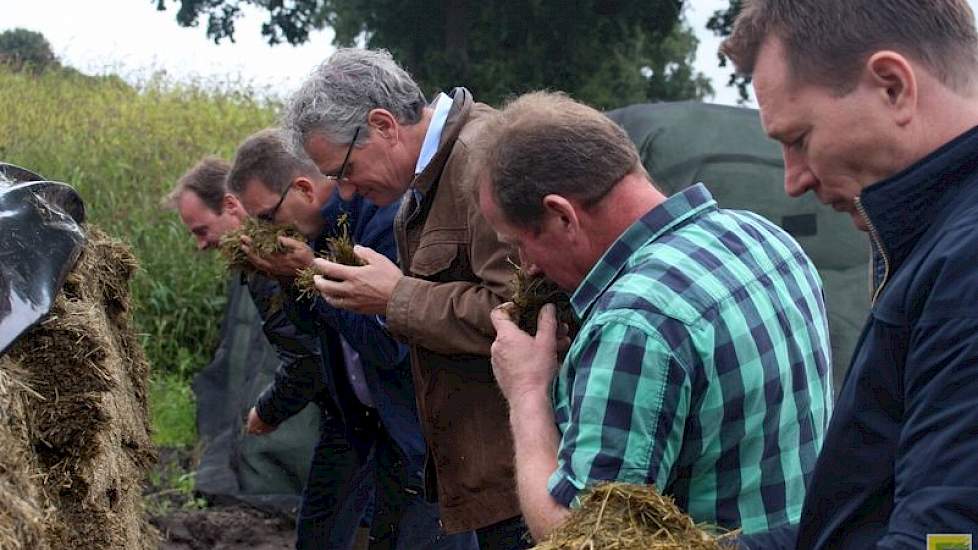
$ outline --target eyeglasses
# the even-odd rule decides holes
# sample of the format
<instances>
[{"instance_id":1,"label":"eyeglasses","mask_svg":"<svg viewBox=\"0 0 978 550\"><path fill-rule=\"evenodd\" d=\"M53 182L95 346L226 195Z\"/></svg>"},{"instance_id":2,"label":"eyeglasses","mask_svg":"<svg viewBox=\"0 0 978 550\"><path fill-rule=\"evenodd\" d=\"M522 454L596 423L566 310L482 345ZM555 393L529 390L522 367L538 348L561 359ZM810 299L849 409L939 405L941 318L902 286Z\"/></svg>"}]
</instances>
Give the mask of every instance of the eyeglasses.
<instances>
[{"instance_id":1,"label":"eyeglasses","mask_svg":"<svg viewBox=\"0 0 978 550\"><path fill-rule=\"evenodd\" d=\"M345 174L348 166L348 162L357 139L361 127L359 125L355 131L351 142L347 151L343 162L338 173L334 175L325 175L326 178L337 182L345 180Z\"/></svg>"},{"instance_id":2,"label":"eyeglasses","mask_svg":"<svg viewBox=\"0 0 978 550\"><path fill-rule=\"evenodd\" d=\"M292 182L290 182L273 208L256 216L258 220L269 223L274 223L274 218L292 187Z\"/></svg>"}]
</instances>

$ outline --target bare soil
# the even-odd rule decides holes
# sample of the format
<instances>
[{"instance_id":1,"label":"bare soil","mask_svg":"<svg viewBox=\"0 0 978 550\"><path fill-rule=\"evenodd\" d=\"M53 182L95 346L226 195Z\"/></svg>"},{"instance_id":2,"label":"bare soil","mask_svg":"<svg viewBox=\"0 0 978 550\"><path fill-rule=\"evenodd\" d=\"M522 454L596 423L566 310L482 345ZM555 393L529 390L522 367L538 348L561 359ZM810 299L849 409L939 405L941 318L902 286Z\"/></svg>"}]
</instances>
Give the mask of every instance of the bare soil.
<instances>
[{"instance_id":1,"label":"bare soil","mask_svg":"<svg viewBox=\"0 0 978 550\"><path fill-rule=\"evenodd\" d=\"M252 508L243 506L228 506L189 511L178 511L162 517L151 518L151 523L160 531L162 538L160 550L221 550L240 549L269 550L287 550L295 547L294 527L291 522L283 518L273 517Z\"/></svg>"},{"instance_id":2,"label":"bare soil","mask_svg":"<svg viewBox=\"0 0 978 550\"><path fill-rule=\"evenodd\" d=\"M194 470L197 458L193 450L174 448L159 448L159 462L154 467L155 474L149 477L158 481L158 486L149 481L144 490L144 497L151 505L150 510L167 510L160 515L150 516L150 523L159 530L161 538L159 550L228 550L235 549L280 550L292 549L295 545L294 523L290 519L272 515L243 504L231 505L213 505L203 509L190 509L187 494L173 489L173 476Z\"/></svg>"}]
</instances>

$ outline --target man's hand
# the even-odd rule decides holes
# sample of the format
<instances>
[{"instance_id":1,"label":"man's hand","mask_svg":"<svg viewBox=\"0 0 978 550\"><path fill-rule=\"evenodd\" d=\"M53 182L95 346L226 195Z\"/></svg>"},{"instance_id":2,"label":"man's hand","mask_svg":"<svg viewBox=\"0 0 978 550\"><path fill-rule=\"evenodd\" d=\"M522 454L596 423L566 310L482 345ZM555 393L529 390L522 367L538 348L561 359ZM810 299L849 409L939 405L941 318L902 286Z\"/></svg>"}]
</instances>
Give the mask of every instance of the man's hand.
<instances>
[{"instance_id":1,"label":"man's hand","mask_svg":"<svg viewBox=\"0 0 978 550\"><path fill-rule=\"evenodd\" d=\"M535 337L524 332L512 321L509 311L513 304L507 303L492 310L491 318L497 336L491 347L491 363L496 380L504 395L510 403L529 393L546 394L559 365L558 352L558 326L554 304L545 304L539 313L537 332Z\"/></svg>"},{"instance_id":2,"label":"man's hand","mask_svg":"<svg viewBox=\"0 0 978 550\"><path fill-rule=\"evenodd\" d=\"M315 257L313 251L306 243L287 237L279 237L279 242L287 248L286 252L263 257L259 257L251 248L251 241L249 237L241 236L241 248L247 255L250 262L259 270L276 277L289 279L295 278L298 271L310 265Z\"/></svg>"},{"instance_id":3,"label":"man's hand","mask_svg":"<svg viewBox=\"0 0 978 550\"><path fill-rule=\"evenodd\" d=\"M272 425L265 422L259 416L255 407L251 407L248 415L246 428L248 433L252 435L264 435L277 429L277 425Z\"/></svg>"},{"instance_id":4,"label":"man's hand","mask_svg":"<svg viewBox=\"0 0 978 550\"><path fill-rule=\"evenodd\" d=\"M367 264L363 266L348 266L317 258L313 263L313 267L320 274L315 277L315 285L326 302L335 307L367 315L386 315L387 307L396 285L403 275L398 267L385 256L369 248L356 246L353 252Z\"/></svg>"}]
</instances>

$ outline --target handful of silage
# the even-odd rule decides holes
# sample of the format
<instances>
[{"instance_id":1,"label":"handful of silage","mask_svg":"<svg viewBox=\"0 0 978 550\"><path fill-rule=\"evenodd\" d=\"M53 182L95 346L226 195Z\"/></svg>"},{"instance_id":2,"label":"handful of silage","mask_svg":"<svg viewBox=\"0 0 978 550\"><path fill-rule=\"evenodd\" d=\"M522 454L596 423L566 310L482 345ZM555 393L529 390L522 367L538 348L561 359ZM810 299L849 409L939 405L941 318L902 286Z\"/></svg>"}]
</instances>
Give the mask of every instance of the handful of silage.
<instances>
[{"instance_id":1,"label":"handful of silage","mask_svg":"<svg viewBox=\"0 0 978 550\"><path fill-rule=\"evenodd\" d=\"M513 264L515 271L511 284L513 292L512 301L515 307L512 313L513 319L521 329L532 335L536 335L539 310L547 303L552 303L556 306L558 323L566 323L570 329L571 334L576 333L576 322L570 302L569 296L554 283L544 277L531 277L517 265Z\"/></svg>"},{"instance_id":2,"label":"handful of silage","mask_svg":"<svg viewBox=\"0 0 978 550\"><path fill-rule=\"evenodd\" d=\"M327 251L322 257L332 262L352 266L362 266L366 264L353 252L355 244L349 232L349 214L343 213L337 219L337 225L339 232L337 236L326 238ZM314 284L314 277L317 273L311 265L297 272L295 284L301 298L306 298L314 295L316 291Z\"/></svg>"},{"instance_id":3,"label":"handful of silage","mask_svg":"<svg viewBox=\"0 0 978 550\"><path fill-rule=\"evenodd\" d=\"M600 484L588 489L582 498L582 504L545 540L536 546L533 550L608 549L631 550L710 550L733 549L734 545L722 540L722 536L697 526L688 515L679 510L671 498L660 494L651 486L613 482Z\"/></svg>"},{"instance_id":4,"label":"handful of silage","mask_svg":"<svg viewBox=\"0 0 978 550\"><path fill-rule=\"evenodd\" d=\"M245 271L255 270L245 253L241 248L241 236L248 236L252 243L251 248L261 257L268 257L272 255L287 252L288 248L278 241L280 236L288 237L302 242L306 239L293 224L281 225L268 223L249 217L245 221L242 227L221 237L219 246L219 250L226 262L227 270L238 269Z\"/></svg>"}]
</instances>

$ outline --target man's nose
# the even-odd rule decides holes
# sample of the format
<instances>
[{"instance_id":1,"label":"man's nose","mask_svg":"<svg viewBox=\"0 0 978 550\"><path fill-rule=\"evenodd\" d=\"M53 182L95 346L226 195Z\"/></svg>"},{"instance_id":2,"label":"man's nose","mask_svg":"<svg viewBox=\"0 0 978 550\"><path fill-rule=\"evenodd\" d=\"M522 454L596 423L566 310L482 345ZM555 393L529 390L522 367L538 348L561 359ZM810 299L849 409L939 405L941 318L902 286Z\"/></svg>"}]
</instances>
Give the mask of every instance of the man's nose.
<instances>
[{"instance_id":1,"label":"man's nose","mask_svg":"<svg viewBox=\"0 0 978 550\"><path fill-rule=\"evenodd\" d=\"M784 185L786 194L796 198L803 195L814 187L817 181L807 164L800 159L794 157L786 154L785 159Z\"/></svg>"}]
</instances>

